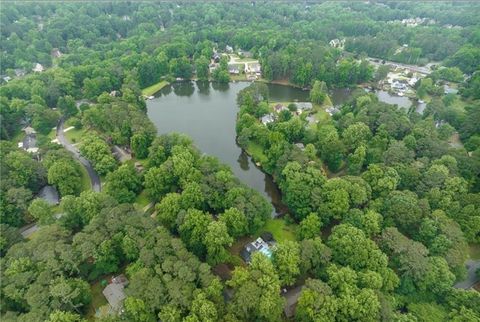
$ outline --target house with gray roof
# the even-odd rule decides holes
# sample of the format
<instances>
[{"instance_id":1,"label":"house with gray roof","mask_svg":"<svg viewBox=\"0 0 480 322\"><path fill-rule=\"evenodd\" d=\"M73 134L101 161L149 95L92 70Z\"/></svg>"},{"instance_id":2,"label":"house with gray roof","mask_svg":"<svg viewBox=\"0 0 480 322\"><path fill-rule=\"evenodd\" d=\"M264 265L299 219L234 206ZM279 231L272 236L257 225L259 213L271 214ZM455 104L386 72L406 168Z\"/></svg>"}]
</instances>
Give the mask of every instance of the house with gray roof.
<instances>
[{"instance_id":1,"label":"house with gray roof","mask_svg":"<svg viewBox=\"0 0 480 322\"><path fill-rule=\"evenodd\" d=\"M117 313L121 311L123 307L123 302L126 297L124 290L125 286L128 285L128 281L124 275L120 275L111 279L111 283L106 286L102 292L109 304L110 308L112 312L117 312Z\"/></svg>"}]
</instances>

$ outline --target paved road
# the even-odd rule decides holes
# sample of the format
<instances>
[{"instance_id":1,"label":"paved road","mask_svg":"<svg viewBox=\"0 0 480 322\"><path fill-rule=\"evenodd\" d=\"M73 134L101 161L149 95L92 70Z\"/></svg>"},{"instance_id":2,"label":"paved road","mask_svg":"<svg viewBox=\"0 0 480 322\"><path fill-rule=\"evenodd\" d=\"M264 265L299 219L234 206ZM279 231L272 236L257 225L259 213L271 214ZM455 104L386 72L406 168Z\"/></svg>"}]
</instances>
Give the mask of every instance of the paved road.
<instances>
[{"instance_id":1,"label":"paved road","mask_svg":"<svg viewBox=\"0 0 480 322\"><path fill-rule=\"evenodd\" d=\"M80 155L80 153L77 148L72 145L65 137L64 132L64 118L61 118L58 124L56 133L57 139L62 146L73 154L74 158L76 158L86 169L89 175L91 183L92 189L98 193L101 189L101 185L100 178L89 161Z\"/></svg>"},{"instance_id":2,"label":"paved road","mask_svg":"<svg viewBox=\"0 0 480 322\"><path fill-rule=\"evenodd\" d=\"M432 72L430 66L422 66L405 64L391 61L385 61L385 65L392 65L397 66L402 68L406 68L414 71L420 73L428 75ZM367 60L372 64L378 66L382 65L382 59L380 59L368 57Z\"/></svg>"},{"instance_id":3,"label":"paved road","mask_svg":"<svg viewBox=\"0 0 480 322\"><path fill-rule=\"evenodd\" d=\"M479 281L475 273L477 269L480 269L480 260L468 260L466 263L467 272L467 276L465 280L458 283L454 285L455 288L468 289L472 287L475 283Z\"/></svg>"}]
</instances>

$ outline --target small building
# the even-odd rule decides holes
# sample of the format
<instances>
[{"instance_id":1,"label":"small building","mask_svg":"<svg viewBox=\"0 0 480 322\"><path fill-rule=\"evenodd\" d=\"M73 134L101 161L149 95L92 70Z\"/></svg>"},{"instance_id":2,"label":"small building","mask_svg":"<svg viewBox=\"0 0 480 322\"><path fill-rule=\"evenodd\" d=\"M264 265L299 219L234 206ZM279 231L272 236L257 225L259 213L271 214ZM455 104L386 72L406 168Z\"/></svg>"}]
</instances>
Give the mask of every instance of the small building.
<instances>
[{"instance_id":1,"label":"small building","mask_svg":"<svg viewBox=\"0 0 480 322\"><path fill-rule=\"evenodd\" d=\"M296 102L295 104L297 107L297 111L302 112L307 110L311 110L313 107L312 103L310 102Z\"/></svg>"},{"instance_id":2,"label":"small building","mask_svg":"<svg viewBox=\"0 0 480 322\"><path fill-rule=\"evenodd\" d=\"M124 290L125 286L128 286L128 281L124 275L119 275L119 276L112 278L110 284L108 284L102 292L109 304L112 313L116 313L120 312L123 307L123 302L126 297Z\"/></svg>"},{"instance_id":3,"label":"small building","mask_svg":"<svg viewBox=\"0 0 480 322\"><path fill-rule=\"evenodd\" d=\"M328 107L326 110L327 113L331 116L340 112L340 110L336 107Z\"/></svg>"},{"instance_id":4,"label":"small building","mask_svg":"<svg viewBox=\"0 0 480 322\"><path fill-rule=\"evenodd\" d=\"M7 83L11 80L11 77L7 75L3 75L1 76L3 81Z\"/></svg>"},{"instance_id":5,"label":"small building","mask_svg":"<svg viewBox=\"0 0 480 322\"><path fill-rule=\"evenodd\" d=\"M255 63L246 63L245 66L245 73L252 73L258 75L256 76L261 76L261 65L257 62Z\"/></svg>"},{"instance_id":6,"label":"small building","mask_svg":"<svg viewBox=\"0 0 480 322\"><path fill-rule=\"evenodd\" d=\"M59 58L63 55L58 48L54 48L53 50L52 48L51 55L51 56L55 58Z\"/></svg>"},{"instance_id":7,"label":"small building","mask_svg":"<svg viewBox=\"0 0 480 322\"><path fill-rule=\"evenodd\" d=\"M238 66L233 64L229 64L231 65L228 65L228 69L229 73L234 75L238 75L240 74L240 70Z\"/></svg>"},{"instance_id":8,"label":"small building","mask_svg":"<svg viewBox=\"0 0 480 322\"><path fill-rule=\"evenodd\" d=\"M112 91L108 94L112 97L116 97L119 96L119 92L115 90Z\"/></svg>"},{"instance_id":9,"label":"small building","mask_svg":"<svg viewBox=\"0 0 480 322\"><path fill-rule=\"evenodd\" d=\"M257 239L252 242L245 245L243 249L240 254L245 261L245 262L250 263L251 259L251 256L256 252L260 252L262 253L269 258L273 257L272 256L272 251L268 243L264 241L261 237L258 237Z\"/></svg>"},{"instance_id":10,"label":"small building","mask_svg":"<svg viewBox=\"0 0 480 322\"><path fill-rule=\"evenodd\" d=\"M233 53L233 47L232 47L228 45L226 45L225 50L227 53Z\"/></svg>"},{"instance_id":11,"label":"small building","mask_svg":"<svg viewBox=\"0 0 480 322\"><path fill-rule=\"evenodd\" d=\"M274 122L274 118L273 114L268 114L261 117L261 121L264 125L268 125L266 124L270 123Z\"/></svg>"},{"instance_id":12,"label":"small building","mask_svg":"<svg viewBox=\"0 0 480 322\"><path fill-rule=\"evenodd\" d=\"M38 148L36 144L37 143L36 138L36 132L32 127L28 126L23 129L23 130L26 134L24 138L21 143L18 144L18 147L23 149L28 152L33 154L37 153L39 149Z\"/></svg>"},{"instance_id":13,"label":"small building","mask_svg":"<svg viewBox=\"0 0 480 322\"><path fill-rule=\"evenodd\" d=\"M25 126L27 127L23 128L23 132L24 131L26 135L36 134L36 131L30 126Z\"/></svg>"},{"instance_id":14,"label":"small building","mask_svg":"<svg viewBox=\"0 0 480 322\"><path fill-rule=\"evenodd\" d=\"M58 191L57 190L54 186L50 185L46 185L40 190L38 194L38 198L44 199L48 204L53 205L58 205L60 200Z\"/></svg>"},{"instance_id":15,"label":"small building","mask_svg":"<svg viewBox=\"0 0 480 322\"><path fill-rule=\"evenodd\" d=\"M217 53L215 52L212 56L212 58L215 63L219 63L221 58L221 56Z\"/></svg>"},{"instance_id":16,"label":"small building","mask_svg":"<svg viewBox=\"0 0 480 322\"><path fill-rule=\"evenodd\" d=\"M398 81L394 81L391 86L392 89L399 91L405 91L407 88L406 84L402 82Z\"/></svg>"},{"instance_id":17,"label":"small building","mask_svg":"<svg viewBox=\"0 0 480 322\"><path fill-rule=\"evenodd\" d=\"M299 149L303 151L304 149L305 151L305 145L302 143L295 143L295 146L299 148Z\"/></svg>"},{"instance_id":18,"label":"small building","mask_svg":"<svg viewBox=\"0 0 480 322\"><path fill-rule=\"evenodd\" d=\"M456 94L458 93L458 89L453 88L449 86L446 83L444 86L444 94Z\"/></svg>"},{"instance_id":19,"label":"small building","mask_svg":"<svg viewBox=\"0 0 480 322\"><path fill-rule=\"evenodd\" d=\"M37 62L32 70L35 72L43 72L44 70L44 69L43 65L42 65L38 63Z\"/></svg>"},{"instance_id":20,"label":"small building","mask_svg":"<svg viewBox=\"0 0 480 322\"><path fill-rule=\"evenodd\" d=\"M15 76L17 77L21 77L25 75L26 73L27 72L23 69L14 69Z\"/></svg>"},{"instance_id":21,"label":"small building","mask_svg":"<svg viewBox=\"0 0 480 322\"><path fill-rule=\"evenodd\" d=\"M345 44L345 39L339 39L338 38L330 40L329 45L334 48L336 48L343 49Z\"/></svg>"},{"instance_id":22,"label":"small building","mask_svg":"<svg viewBox=\"0 0 480 322\"><path fill-rule=\"evenodd\" d=\"M288 110L288 108L282 104L278 103L280 104L276 104L274 107L274 111L277 113L280 113L281 111Z\"/></svg>"}]
</instances>

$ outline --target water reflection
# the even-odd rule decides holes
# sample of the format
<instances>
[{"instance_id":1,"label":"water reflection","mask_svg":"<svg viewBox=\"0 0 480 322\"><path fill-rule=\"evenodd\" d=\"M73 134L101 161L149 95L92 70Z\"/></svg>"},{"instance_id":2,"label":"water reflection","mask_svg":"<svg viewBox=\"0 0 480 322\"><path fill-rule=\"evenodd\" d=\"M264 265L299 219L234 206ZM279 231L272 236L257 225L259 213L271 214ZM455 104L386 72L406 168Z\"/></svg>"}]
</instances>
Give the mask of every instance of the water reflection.
<instances>
[{"instance_id":1,"label":"water reflection","mask_svg":"<svg viewBox=\"0 0 480 322\"><path fill-rule=\"evenodd\" d=\"M217 91L224 92L228 91L230 87L229 88L229 83L226 83L212 82L212 88Z\"/></svg>"},{"instance_id":2,"label":"water reflection","mask_svg":"<svg viewBox=\"0 0 480 322\"><path fill-rule=\"evenodd\" d=\"M185 81L187 82L177 82L172 84L173 89L174 93L178 96L184 96L189 97L193 95L195 91L194 83L190 81Z\"/></svg>"},{"instance_id":3,"label":"water reflection","mask_svg":"<svg viewBox=\"0 0 480 322\"><path fill-rule=\"evenodd\" d=\"M206 81L197 81L196 83L198 90L200 94L208 96L210 93L210 82Z\"/></svg>"},{"instance_id":4,"label":"water reflection","mask_svg":"<svg viewBox=\"0 0 480 322\"><path fill-rule=\"evenodd\" d=\"M249 170L249 161L248 156L244 150L242 150L237 160L238 163L241 169L245 171Z\"/></svg>"}]
</instances>

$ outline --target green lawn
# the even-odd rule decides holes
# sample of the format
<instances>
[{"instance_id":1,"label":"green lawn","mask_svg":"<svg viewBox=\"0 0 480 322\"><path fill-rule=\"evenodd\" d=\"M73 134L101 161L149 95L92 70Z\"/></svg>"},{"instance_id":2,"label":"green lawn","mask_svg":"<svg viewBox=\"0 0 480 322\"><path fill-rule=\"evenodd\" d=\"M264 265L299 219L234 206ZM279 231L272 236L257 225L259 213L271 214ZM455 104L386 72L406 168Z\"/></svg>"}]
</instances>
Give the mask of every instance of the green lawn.
<instances>
[{"instance_id":1,"label":"green lawn","mask_svg":"<svg viewBox=\"0 0 480 322\"><path fill-rule=\"evenodd\" d=\"M267 158L263 151L262 147L258 144L254 142L249 142L246 149L247 153L252 156L252 157L255 162L259 162L262 163L266 161L268 159Z\"/></svg>"},{"instance_id":2,"label":"green lawn","mask_svg":"<svg viewBox=\"0 0 480 322\"><path fill-rule=\"evenodd\" d=\"M91 289L92 301L90 305L87 317L89 320L93 321L95 316L96 310L97 309L104 305L107 305L108 303L102 292L104 288L101 283L101 280L91 285Z\"/></svg>"},{"instance_id":3,"label":"green lawn","mask_svg":"<svg viewBox=\"0 0 480 322\"><path fill-rule=\"evenodd\" d=\"M268 219L265 225L259 230L257 236L264 232L271 232L274 237L276 241L280 242L288 240L296 240L295 235L296 225L292 224L288 224L284 219Z\"/></svg>"},{"instance_id":4,"label":"green lawn","mask_svg":"<svg viewBox=\"0 0 480 322\"><path fill-rule=\"evenodd\" d=\"M50 140L54 140L56 137L56 128L52 128L50 132L49 132L47 136Z\"/></svg>"},{"instance_id":5,"label":"green lawn","mask_svg":"<svg viewBox=\"0 0 480 322\"><path fill-rule=\"evenodd\" d=\"M168 85L169 83L166 81L164 80L160 81L160 82L143 89L142 90L142 95L149 96L153 95L164 87Z\"/></svg>"},{"instance_id":6,"label":"green lawn","mask_svg":"<svg viewBox=\"0 0 480 322\"><path fill-rule=\"evenodd\" d=\"M147 190L143 190L137 197L135 201L135 203L141 207L142 209L146 206L151 202L148 197L146 191Z\"/></svg>"},{"instance_id":7,"label":"green lawn","mask_svg":"<svg viewBox=\"0 0 480 322\"><path fill-rule=\"evenodd\" d=\"M84 137L85 137L86 133L84 129L78 129L74 128L64 133L66 138L73 144L81 142Z\"/></svg>"}]
</instances>

